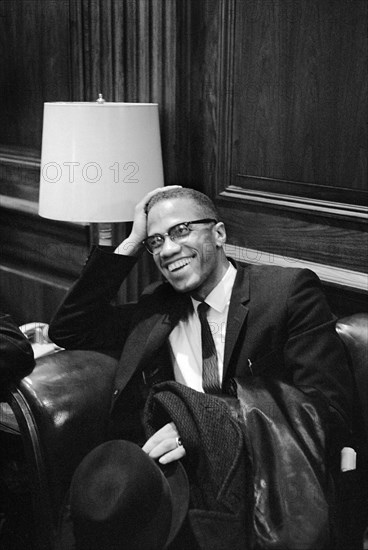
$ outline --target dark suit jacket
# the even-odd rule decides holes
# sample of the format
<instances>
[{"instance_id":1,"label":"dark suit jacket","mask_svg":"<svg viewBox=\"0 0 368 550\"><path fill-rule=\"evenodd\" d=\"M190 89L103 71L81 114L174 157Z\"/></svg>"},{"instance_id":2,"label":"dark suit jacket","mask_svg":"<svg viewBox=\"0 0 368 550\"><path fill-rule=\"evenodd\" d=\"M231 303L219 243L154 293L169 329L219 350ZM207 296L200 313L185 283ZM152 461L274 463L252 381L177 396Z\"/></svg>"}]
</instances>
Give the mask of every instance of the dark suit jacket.
<instances>
[{"instance_id":1,"label":"dark suit jacket","mask_svg":"<svg viewBox=\"0 0 368 550\"><path fill-rule=\"evenodd\" d=\"M330 412L330 432L337 449L349 444L350 435L353 382L342 344L335 330L335 320L324 297L318 277L309 270L254 265L245 267L236 264L237 273L229 308L224 357L224 389L232 376L275 376L328 403ZM96 248L92 252L78 280L70 290L51 323L49 335L59 345L68 349L119 349L121 353L113 397L114 405L127 382L127 374L143 369L150 384L172 377L172 370L167 344L168 336L180 317L185 315L190 302L187 295L177 293L168 283L157 283L147 288L137 303L115 306L110 304L123 281L136 262L136 258L112 254Z\"/></svg>"},{"instance_id":2,"label":"dark suit jacket","mask_svg":"<svg viewBox=\"0 0 368 550\"><path fill-rule=\"evenodd\" d=\"M8 314L0 313L0 387L6 384L10 381L22 378L27 375L32 371L35 364L32 347L30 343L17 326Z\"/></svg>"}]
</instances>

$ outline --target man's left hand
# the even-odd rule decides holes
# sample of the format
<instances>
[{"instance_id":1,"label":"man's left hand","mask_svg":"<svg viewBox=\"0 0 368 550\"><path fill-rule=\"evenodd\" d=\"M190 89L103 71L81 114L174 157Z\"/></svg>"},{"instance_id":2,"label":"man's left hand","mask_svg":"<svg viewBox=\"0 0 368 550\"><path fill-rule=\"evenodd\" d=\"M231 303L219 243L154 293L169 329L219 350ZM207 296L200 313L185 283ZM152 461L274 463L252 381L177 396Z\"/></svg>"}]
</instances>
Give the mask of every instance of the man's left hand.
<instances>
[{"instance_id":1,"label":"man's left hand","mask_svg":"<svg viewBox=\"0 0 368 550\"><path fill-rule=\"evenodd\" d=\"M151 458L156 459L162 464L166 464L182 458L186 455L185 449L181 443L180 436L174 423L172 422L165 425L152 436L148 439L142 448Z\"/></svg>"}]
</instances>

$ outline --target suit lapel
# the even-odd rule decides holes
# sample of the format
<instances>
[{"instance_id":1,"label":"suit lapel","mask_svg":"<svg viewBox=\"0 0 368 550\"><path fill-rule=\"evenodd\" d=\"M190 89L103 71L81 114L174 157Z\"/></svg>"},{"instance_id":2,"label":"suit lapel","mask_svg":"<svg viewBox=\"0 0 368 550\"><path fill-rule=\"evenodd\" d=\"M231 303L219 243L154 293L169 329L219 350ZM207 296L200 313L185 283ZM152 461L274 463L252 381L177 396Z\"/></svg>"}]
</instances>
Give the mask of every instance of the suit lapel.
<instances>
[{"instance_id":1,"label":"suit lapel","mask_svg":"<svg viewBox=\"0 0 368 550\"><path fill-rule=\"evenodd\" d=\"M223 374L223 378L224 380L229 366L230 359L234 350L235 345L238 339L239 335L249 311L247 306L245 305L249 300L249 273L247 269L237 264L237 273L232 292L230 302L227 323L225 344Z\"/></svg>"},{"instance_id":2,"label":"suit lapel","mask_svg":"<svg viewBox=\"0 0 368 550\"><path fill-rule=\"evenodd\" d=\"M189 302L187 296L176 293L168 284L163 293L149 305L149 311L147 311L143 305L139 313L139 318L136 323L126 342L119 364L115 380L115 386L120 389L123 389L135 372L139 369L143 369L145 365L149 363L150 358L158 351L165 341L174 327L182 316L186 315Z\"/></svg>"}]
</instances>

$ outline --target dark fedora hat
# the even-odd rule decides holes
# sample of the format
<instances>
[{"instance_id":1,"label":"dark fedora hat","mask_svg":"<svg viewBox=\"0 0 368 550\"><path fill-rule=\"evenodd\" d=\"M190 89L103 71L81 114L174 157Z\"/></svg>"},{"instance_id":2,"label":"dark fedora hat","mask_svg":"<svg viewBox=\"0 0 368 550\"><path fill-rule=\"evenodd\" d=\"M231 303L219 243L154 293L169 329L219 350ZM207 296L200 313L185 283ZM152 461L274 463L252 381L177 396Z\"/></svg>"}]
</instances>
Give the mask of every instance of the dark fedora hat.
<instances>
[{"instance_id":1,"label":"dark fedora hat","mask_svg":"<svg viewBox=\"0 0 368 550\"><path fill-rule=\"evenodd\" d=\"M163 550L173 541L182 525L187 513L189 500L189 483L183 466L177 461L161 467L137 445L131 442L122 440L114 440L102 444L90 452L81 462L74 473L69 492L68 502L63 510L58 532L59 539L57 547L64 550L74 548L81 550Z\"/></svg>"}]
</instances>

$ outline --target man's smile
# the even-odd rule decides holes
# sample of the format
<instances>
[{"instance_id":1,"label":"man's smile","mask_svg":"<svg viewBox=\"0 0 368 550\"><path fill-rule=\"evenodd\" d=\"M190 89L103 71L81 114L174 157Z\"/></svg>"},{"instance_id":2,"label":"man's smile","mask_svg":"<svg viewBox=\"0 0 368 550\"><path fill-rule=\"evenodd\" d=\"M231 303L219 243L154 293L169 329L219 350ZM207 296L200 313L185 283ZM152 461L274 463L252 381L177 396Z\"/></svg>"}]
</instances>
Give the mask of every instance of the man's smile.
<instances>
[{"instance_id":1,"label":"man's smile","mask_svg":"<svg viewBox=\"0 0 368 550\"><path fill-rule=\"evenodd\" d=\"M181 258L173 262L168 263L164 266L167 268L169 272L172 272L181 270L185 267L190 264L193 258L191 257L184 257L186 258Z\"/></svg>"}]
</instances>

